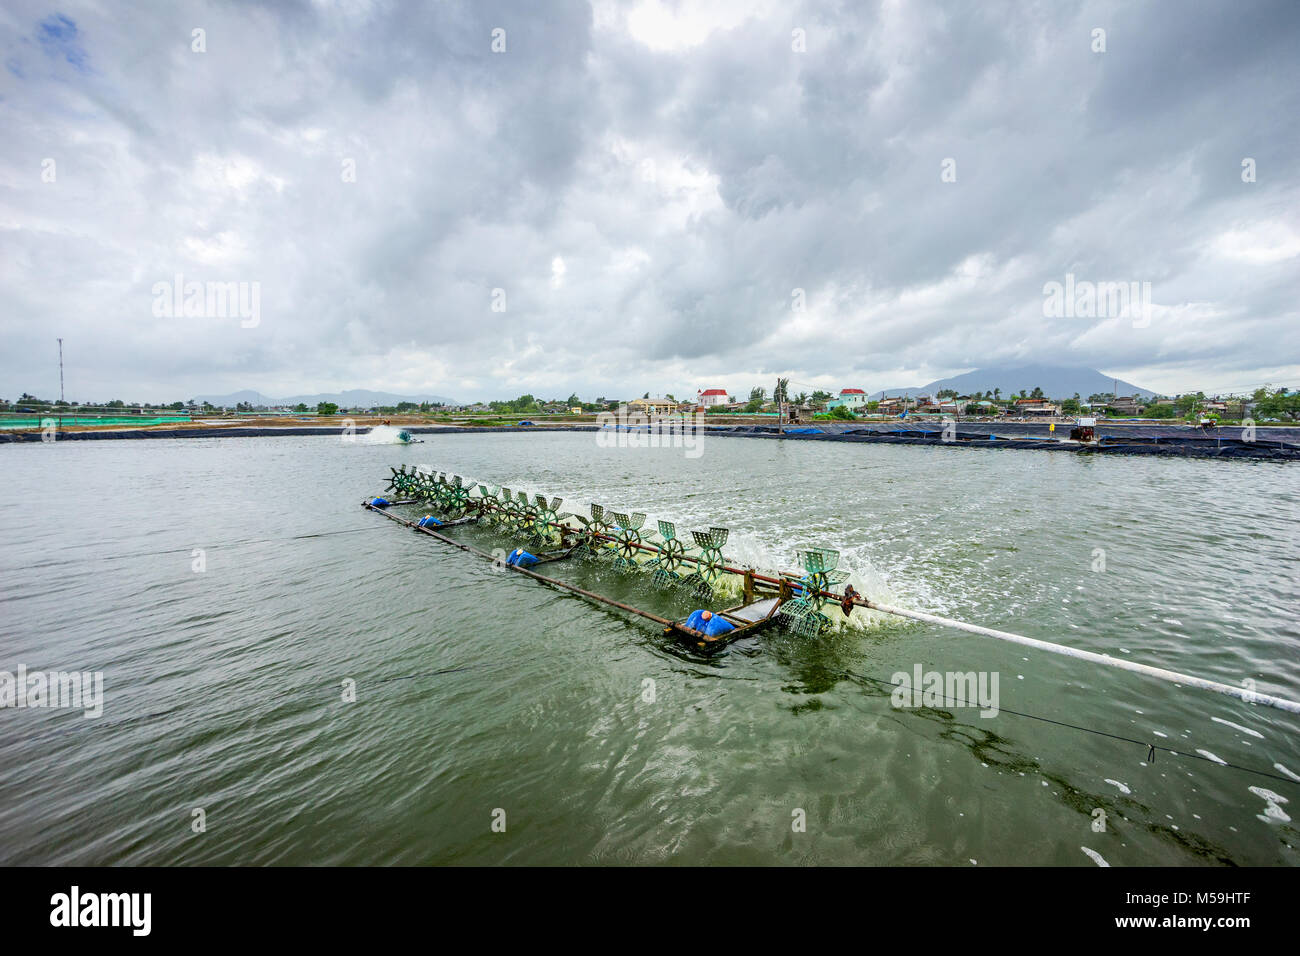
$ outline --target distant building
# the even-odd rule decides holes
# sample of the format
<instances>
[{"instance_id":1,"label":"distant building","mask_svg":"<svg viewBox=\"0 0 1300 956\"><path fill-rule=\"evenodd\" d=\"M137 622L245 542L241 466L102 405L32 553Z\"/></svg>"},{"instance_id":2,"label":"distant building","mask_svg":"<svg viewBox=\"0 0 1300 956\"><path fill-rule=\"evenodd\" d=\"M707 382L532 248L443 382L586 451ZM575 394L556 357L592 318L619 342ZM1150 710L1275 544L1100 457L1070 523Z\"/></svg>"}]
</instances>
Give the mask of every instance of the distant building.
<instances>
[{"instance_id":1,"label":"distant building","mask_svg":"<svg viewBox=\"0 0 1300 956\"><path fill-rule=\"evenodd\" d=\"M854 388L846 388L841 390L838 397L827 402L826 405L827 411L842 406L847 407L851 412L864 407L867 403L867 396L862 389Z\"/></svg>"},{"instance_id":2,"label":"distant building","mask_svg":"<svg viewBox=\"0 0 1300 956\"><path fill-rule=\"evenodd\" d=\"M1107 403L1109 408L1119 415L1137 415L1142 411L1142 407L1140 396L1134 395L1127 397L1117 397Z\"/></svg>"},{"instance_id":3,"label":"distant building","mask_svg":"<svg viewBox=\"0 0 1300 956\"><path fill-rule=\"evenodd\" d=\"M1060 415L1061 411L1059 406L1048 402L1041 402L1031 405L1017 408L1017 413L1027 417L1055 417Z\"/></svg>"},{"instance_id":4,"label":"distant building","mask_svg":"<svg viewBox=\"0 0 1300 956\"><path fill-rule=\"evenodd\" d=\"M660 414L674 412L678 405L674 400L662 398L648 399L634 399L628 403L629 410L646 414Z\"/></svg>"},{"instance_id":5,"label":"distant building","mask_svg":"<svg viewBox=\"0 0 1300 956\"><path fill-rule=\"evenodd\" d=\"M891 415L896 414L902 410L905 406L905 399L901 398L883 398L878 405L878 411L884 415Z\"/></svg>"},{"instance_id":6,"label":"distant building","mask_svg":"<svg viewBox=\"0 0 1300 956\"><path fill-rule=\"evenodd\" d=\"M1060 415L1060 407L1043 398L1022 398L1016 400L1014 405L1013 414L1017 416L1028 417L1054 417Z\"/></svg>"},{"instance_id":7,"label":"distant building","mask_svg":"<svg viewBox=\"0 0 1300 956\"><path fill-rule=\"evenodd\" d=\"M697 392L698 398L698 404L706 408L719 405L724 405L728 403L728 397L726 389L712 388Z\"/></svg>"},{"instance_id":8,"label":"distant building","mask_svg":"<svg viewBox=\"0 0 1300 956\"><path fill-rule=\"evenodd\" d=\"M942 414L955 415L960 413L960 407L958 403L950 401L943 401L941 402L933 402L917 407L916 412L923 414Z\"/></svg>"}]
</instances>

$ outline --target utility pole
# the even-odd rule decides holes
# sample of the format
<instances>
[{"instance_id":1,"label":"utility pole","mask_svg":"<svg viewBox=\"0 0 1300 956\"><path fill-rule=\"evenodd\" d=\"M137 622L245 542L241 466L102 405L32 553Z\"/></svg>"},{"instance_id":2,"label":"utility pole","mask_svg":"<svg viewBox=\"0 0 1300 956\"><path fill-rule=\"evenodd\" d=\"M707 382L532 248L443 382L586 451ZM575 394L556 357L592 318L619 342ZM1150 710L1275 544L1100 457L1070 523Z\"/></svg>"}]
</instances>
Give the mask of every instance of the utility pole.
<instances>
[{"instance_id":1,"label":"utility pole","mask_svg":"<svg viewBox=\"0 0 1300 956\"><path fill-rule=\"evenodd\" d=\"M63 364L62 337L58 338L60 381L60 402L64 401L64 379Z\"/></svg>"}]
</instances>

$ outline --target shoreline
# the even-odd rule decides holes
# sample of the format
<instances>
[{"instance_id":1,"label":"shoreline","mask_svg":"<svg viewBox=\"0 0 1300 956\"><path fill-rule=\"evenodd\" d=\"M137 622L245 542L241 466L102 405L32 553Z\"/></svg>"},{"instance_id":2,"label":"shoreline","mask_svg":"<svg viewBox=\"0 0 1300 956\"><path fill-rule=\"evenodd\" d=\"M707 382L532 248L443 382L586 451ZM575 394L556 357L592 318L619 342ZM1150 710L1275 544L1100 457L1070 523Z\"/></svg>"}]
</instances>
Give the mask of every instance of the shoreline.
<instances>
[{"instance_id":1,"label":"shoreline","mask_svg":"<svg viewBox=\"0 0 1300 956\"><path fill-rule=\"evenodd\" d=\"M908 426L898 422L842 423L788 426L784 433L778 433L775 425L757 424L705 425L704 430L709 436L804 441L819 441L1072 452L1078 454L1124 454L1262 460L1300 460L1300 428L1259 428L1253 441L1243 440L1239 426L1210 430L1182 425L1115 425L1099 427L1100 441L1087 444L1054 437L1045 423L1001 422L956 423L955 431L946 436L932 423ZM349 426L246 426L212 425L81 428L60 430L54 441L204 438L315 437L343 436ZM524 425L417 425L404 423L391 425L417 435L454 434L576 432L603 432L602 425L577 423ZM672 443L674 430L670 425L654 436L646 433L648 426L620 426L613 434L628 435L630 445L650 444L656 436L661 444ZM45 441L41 429L0 433L0 444ZM354 434L368 435L377 425L354 426Z\"/></svg>"}]
</instances>

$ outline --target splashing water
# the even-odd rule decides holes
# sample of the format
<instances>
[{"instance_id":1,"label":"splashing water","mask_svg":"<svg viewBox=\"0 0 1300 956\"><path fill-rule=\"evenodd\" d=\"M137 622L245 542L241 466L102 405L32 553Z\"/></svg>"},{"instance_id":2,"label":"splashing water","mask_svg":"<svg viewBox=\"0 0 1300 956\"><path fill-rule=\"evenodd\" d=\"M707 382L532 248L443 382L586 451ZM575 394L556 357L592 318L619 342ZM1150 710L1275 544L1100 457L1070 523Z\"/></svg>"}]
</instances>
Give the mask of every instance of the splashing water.
<instances>
[{"instance_id":1,"label":"splashing water","mask_svg":"<svg viewBox=\"0 0 1300 956\"><path fill-rule=\"evenodd\" d=\"M392 426L380 425L373 427L368 433L358 436L358 442L365 444L385 445L392 444L406 444L411 442L411 436L409 431Z\"/></svg>"},{"instance_id":2,"label":"splashing water","mask_svg":"<svg viewBox=\"0 0 1300 956\"><path fill-rule=\"evenodd\" d=\"M752 568L759 573L777 577L782 571L802 576L794 545L789 546L788 553L779 553L753 533L732 528L723 550L728 565L737 568ZM841 592L846 584L852 586L862 598L876 602L904 606L903 602L865 556L859 556L860 566L851 567L846 559L851 555L842 553L839 568L850 573L847 581L835 588ZM897 623L898 618L862 607L855 608L850 616L845 616L834 601L828 600L822 611L839 631L867 631L884 622ZM703 530L704 525L669 515L646 512L643 530L650 544L661 544L657 536L650 537L648 532L655 530L660 519L671 521L676 525L678 538L690 546L692 528ZM743 591L743 579L737 574L722 574L714 587L719 603L739 598ZM567 501L562 510L590 517L589 505L568 506L568 500L581 501L585 495L580 492L559 496ZM531 501L541 491L524 480L506 486L526 493ZM648 561L655 556L646 551L642 561Z\"/></svg>"}]
</instances>

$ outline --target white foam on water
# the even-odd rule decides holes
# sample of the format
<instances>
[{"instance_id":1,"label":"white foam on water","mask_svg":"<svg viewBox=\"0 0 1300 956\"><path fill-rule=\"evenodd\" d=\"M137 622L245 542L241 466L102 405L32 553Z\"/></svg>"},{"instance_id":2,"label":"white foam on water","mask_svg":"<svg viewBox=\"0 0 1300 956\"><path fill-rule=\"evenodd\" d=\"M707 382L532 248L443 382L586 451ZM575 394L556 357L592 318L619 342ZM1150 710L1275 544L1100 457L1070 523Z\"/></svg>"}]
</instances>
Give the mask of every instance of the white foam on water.
<instances>
[{"instance_id":1,"label":"white foam on water","mask_svg":"<svg viewBox=\"0 0 1300 956\"><path fill-rule=\"evenodd\" d=\"M1264 800L1266 804L1264 813L1256 816L1263 821L1271 823L1291 823L1291 817L1283 810L1281 805L1290 802L1287 798L1265 788L1256 786L1249 786L1249 791Z\"/></svg>"},{"instance_id":2,"label":"white foam on water","mask_svg":"<svg viewBox=\"0 0 1300 956\"><path fill-rule=\"evenodd\" d=\"M775 577L781 572L803 573L794 547L787 553L777 553L756 536L743 530L731 529L722 550L728 566L751 569ZM867 560L865 566L850 567L843 552L837 569L849 572L848 580L834 588L841 591L845 584L852 585L862 598L882 603L906 606ZM894 616L856 606L847 618L835 603L829 599L821 610L840 631L867 631L886 621L898 621ZM657 533L659 520L672 521L676 535L694 557L699 552L691 534L691 530L705 530L707 524L680 520L674 516L647 512L641 531L648 544L658 544L661 540ZM715 587L720 598L735 598L743 592L743 579L738 575L722 574ZM559 495L566 502L560 510L590 518L590 504L579 504L584 496L576 493L570 498ZM532 501L537 493L528 481L505 485L516 492L523 490ZM647 551L641 556L643 562L653 559L654 555ZM606 518L613 524L612 509L606 507ZM682 572L685 577L694 567L688 563Z\"/></svg>"},{"instance_id":3,"label":"white foam on water","mask_svg":"<svg viewBox=\"0 0 1300 956\"><path fill-rule=\"evenodd\" d=\"M1107 778L1103 781L1114 786L1124 794L1127 795L1131 794L1131 789L1126 784L1113 779Z\"/></svg>"},{"instance_id":4,"label":"white foam on water","mask_svg":"<svg viewBox=\"0 0 1300 956\"><path fill-rule=\"evenodd\" d=\"M1226 725L1241 732L1260 739L1264 739L1264 735L1254 730L1219 717L1211 717L1213 721Z\"/></svg>"},{"instance_id":5,"label":"white foam on water","mask_svg":"<svg viewBox=\"0 0 1300 956\"><path fill-rule=\"evenodd\" d=\"M1226 761L1223 760L1216 755L1208 751L1197 748L1196 752L1205 758L1221 765L1226 765Z\"/></svg>"},{"instance_id":6,"label":"white foam on water","mask_svg":"<svg viewBox=\"0 0 1300 956\"><path fill-rule=\"evenodd\" d=\"M400 437L404 430L393 426L378 425L373 427L368 433L355 436L359 443L371 445L382 444L405 444L406 442Z\"/></svg>"},{"instance_id":7,"label":"white foam on water","mask_svg":"<svg viewBox=\"0 0 1300 956\"><path fill-rule=\"evenodd\" d=\"M1110 864L1096 851L1084 846L1079 847L1085 855L1092 859L1094 863L1100 867L1110 867Z\"/></svg>"},{"instance_id":8,"label":"white foam on water","mask_svg":"<svg viewBox=\"0 0 1300 956\"><path fill-rule=\"evenodd\" d=\"M1276 762L1272 765L1275 769L1294 780L1300 783L1300 775L1298 775L1280 763Z\"/></svg>"},{"instance_id":9,"label":"white foam on water","mask_svg":"<svg viewBox=\"0 0 1300 956\"><path fill-rule=\"evenodd\" d=\"M1252 785L1248 788L1251 792L1267 801L1280 804L1289 803L1289 799L1276 793L1266 788Z\"/></svg>"}]
</instances>

